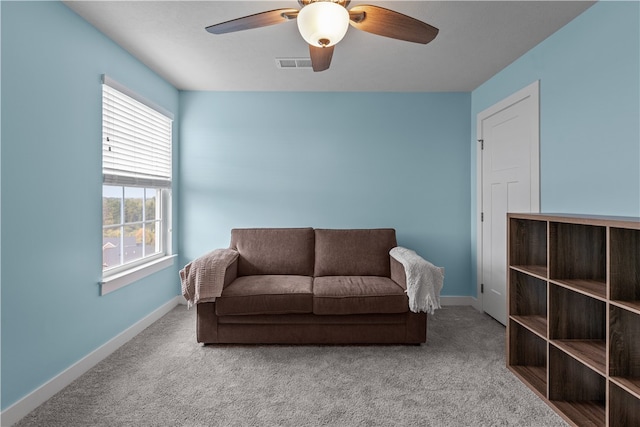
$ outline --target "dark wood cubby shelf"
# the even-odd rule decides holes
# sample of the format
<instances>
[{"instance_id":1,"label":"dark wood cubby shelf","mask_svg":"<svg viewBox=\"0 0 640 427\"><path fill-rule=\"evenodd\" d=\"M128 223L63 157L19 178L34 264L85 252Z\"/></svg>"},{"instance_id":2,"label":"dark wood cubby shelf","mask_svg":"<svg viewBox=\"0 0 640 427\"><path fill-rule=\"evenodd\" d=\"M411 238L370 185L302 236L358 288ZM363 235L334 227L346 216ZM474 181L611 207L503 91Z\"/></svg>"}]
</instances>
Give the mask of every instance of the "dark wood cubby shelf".
<instances>
[{"instance_id":1,"label":"dark wood cubby shelf","mask_svg":"<svg viewBox=\"0 0 640 427\"><path fill-rule=\"evenodd\" d=\"M511 319L543 338L546 338L547 332L547 321L546 316L536 315L521 316L513 315Z\"/></svg>"},{"instance_id":2,"label":"dark wood cubby shelf","mask_svg":"<svg viewBox=\"0 0 640 427\"><path fill-rule=\"evenodd\" d=\"M606 375L606 340L552 340L551 343L560 349L602 375Z\"/></svg>"},{"instance_id":3,"label":"dark wood cubby shelf","mask_svg":"<svg viewBox=\"0 0 640 427\"><path fill-rule=\"evenodd\" d=\"M510 267L511 269L525 273L545 280L548 276L547 270L546 266L526 265L515 265Z\"/></svg>"},{"instance_id":4,"label":"dark wood cubby shelf","mask_svg":"<svg viewBox=\"0 0 640 427\"><path fill-rule=\"evenodd\" d=\"M580 279L568 280L569 279L561 280L556 279L550 282L583 294L587 296L599 299L605 302L606 298L606 283L600 281Z\"/></svg>"},{"instance_id":5,"label":"dark wood cubby shelf","mask_svg":"<svg viewBox=\"0 0 640 427\"><path fill-rule=\"evenodd\" d=\"M594 401L551 401L549 405L562 415L564 419L572 424L580 426L601 426L605 425L606 409L604 402Z\"/></svg>"},{"instance_id":6,"label":"dark wood cubby shelf","mask_svg":"<svg viewBox=\"0 0 640 427\"><path fill-rule=\"evenodd\" d=\"M612 382L609 387L610 402L609 407L610 416L609 417L609 426L615 427L640 426L640 399L636 396L630 394L622 388L616 385L616 383Z\"/></svg>"},{"instance_id":7,"label":"dark wood cubby shelf","mask_svg":"<svg viewBox=\"0 0 640 427\"><path fill-rule=\"evenodd\" d=\"M547 365L547 345L546 340L514 320L510 318L509 339L509 344L511 348L509 352L509 360L508 364L509 368L535 391L539 396L545 396L547 387L546 373Z\"/></svg>"},{"instance_id":8,"label":"dark wood cubby shelf","mask_svg":"<svg viewBox=\"0 0 640 427\"><path fill-rule=\"evenodd\" d=\"M633 378L629 377L619 377L611 376L610 378L612 382L625 389L637 398L640 399L640 377Z\"/></svg>"},{"instance_id":9,"label":"dark wood cubby shelf","mask_svg":"<svg viewBox=\"0 0 640 427\"><path fill-rule=\"evenodd\" d=\"M507 367L572 426L640 426L640 218L633 218L556 214L512 214L508 215L508 282Z\"/></svg>"},{"instance_id":10,"label":"dark wood cubby shelf","mask_svg":"<svg viewBox=\"0 0 640 427\"><path fill-rule=\"evenodd\" d=\"M528 366L516 365L511 367L511 371L537 393L540 397L545 398L546 396L546 386L547 382L546 377L546 366Z\"/></svg>"},{"instance_id":11,"label":"dark wood cubby shelf","mask_svg":"<svg viewBox=\"0 0 640 427\"><path fill-rule=\"evenodd\" d=\"M628 310L637 313L635 314L640 314L640 301L625 301L611 300L610 302L611 304Z\"/></svg>"},{"instance_id":12,"label":"dark wood cubby shelf","mask_svg":"<svg viewBox=\"0 0 640 427\"><path fill-rule=\"evenodd\" d=\"M551 345L549 349L549 400L556 406L564 409L564 417L577 425L594 425L598 426L605 425L606 413L606 377L599 374L562 351Z\"/></svg>"}]
</instances>

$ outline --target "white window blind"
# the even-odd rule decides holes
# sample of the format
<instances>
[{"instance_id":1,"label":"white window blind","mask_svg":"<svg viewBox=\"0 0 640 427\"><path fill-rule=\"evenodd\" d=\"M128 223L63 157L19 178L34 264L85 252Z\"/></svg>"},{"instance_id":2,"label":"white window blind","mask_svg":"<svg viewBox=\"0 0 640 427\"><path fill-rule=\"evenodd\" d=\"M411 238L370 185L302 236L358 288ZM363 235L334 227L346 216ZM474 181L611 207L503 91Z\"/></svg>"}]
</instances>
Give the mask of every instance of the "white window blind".
<instances>
[{"instance_id":1,"label":"white window blind","mask_svg":"<svg viewBox=\"0 0 640 427\"><path fill-rule=\"evenodd\" d=\"M105 80L103 86L103 184L160 188L171 188L172 119L114 88Z\"/></svg>"}]
</instances>

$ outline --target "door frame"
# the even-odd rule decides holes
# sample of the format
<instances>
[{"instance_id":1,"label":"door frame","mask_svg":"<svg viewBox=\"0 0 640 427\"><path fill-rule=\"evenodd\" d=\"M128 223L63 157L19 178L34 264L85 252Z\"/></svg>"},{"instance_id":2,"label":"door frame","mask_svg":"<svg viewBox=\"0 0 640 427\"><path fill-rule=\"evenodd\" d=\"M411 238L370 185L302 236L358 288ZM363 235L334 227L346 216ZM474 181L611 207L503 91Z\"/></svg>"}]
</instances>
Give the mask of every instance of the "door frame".
<instances>
[{"instance_id":1,"label":"door frame","mask_svg":"<svg viewBox=\"0 0 640 427\"><path fill-rule=\"evenodd\" d=\"M483 140L482 127L483 121L495 114L527 98L531 98L534 103L534 109L536 113L533 118L531 156L531 212L540 212L540 114L539 91L539 79L534 82L477 114L476 127L476 140ZM483 203L483 151L479 142L476 149L476 232L477 239L476 254L477 301L475 309L484 312L483 295L481 291L481 286L483 274L483 228L481 218Z\"/></svg>"}]
</instances>

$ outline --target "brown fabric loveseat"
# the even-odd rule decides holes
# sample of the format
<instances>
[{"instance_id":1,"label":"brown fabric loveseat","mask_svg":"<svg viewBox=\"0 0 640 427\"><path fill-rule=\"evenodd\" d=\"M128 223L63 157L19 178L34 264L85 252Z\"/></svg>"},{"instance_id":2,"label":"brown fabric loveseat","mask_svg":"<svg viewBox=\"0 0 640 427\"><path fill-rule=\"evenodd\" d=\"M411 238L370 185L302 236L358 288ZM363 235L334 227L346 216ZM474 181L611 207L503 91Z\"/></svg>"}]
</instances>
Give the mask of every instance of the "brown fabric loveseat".
<instances>
[{"instance_id":1,"label":"brown fabric loveseat","mask_svg":"<svg viewBox=\"0 0 640 427\"><path fill-rule=\"evenodd\" d=\"M390 256L389 251L397 245L394 229L354 229L350 230L299 228L232 229L230 248L238 252L240 256L226 269L222 294L213 302L197 303L197 341L203 343L277 344L417 344L426 342L426 314L409 312L404 267Z\"/></svg>"}]
</instances>

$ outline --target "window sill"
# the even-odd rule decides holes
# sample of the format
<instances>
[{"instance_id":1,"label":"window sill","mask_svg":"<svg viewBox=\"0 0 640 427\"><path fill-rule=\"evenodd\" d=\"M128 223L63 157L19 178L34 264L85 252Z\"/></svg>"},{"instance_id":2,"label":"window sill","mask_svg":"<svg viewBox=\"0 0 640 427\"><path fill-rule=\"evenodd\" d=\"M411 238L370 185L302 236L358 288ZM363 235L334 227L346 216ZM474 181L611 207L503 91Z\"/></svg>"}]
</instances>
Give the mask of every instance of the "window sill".
<instances>
[{"instance_id":1,"label":"window sill","mask_svg":"<svg viewBox=\"0 0 640 427\"><path fill-rule=\"evenodd\" d=\"M102 296L135 282L143 278L173 265L177 255L169 255L133 268L123 272L106 277L99 283L100 287L100 295Z\"/></svg>"}]
</instances>

